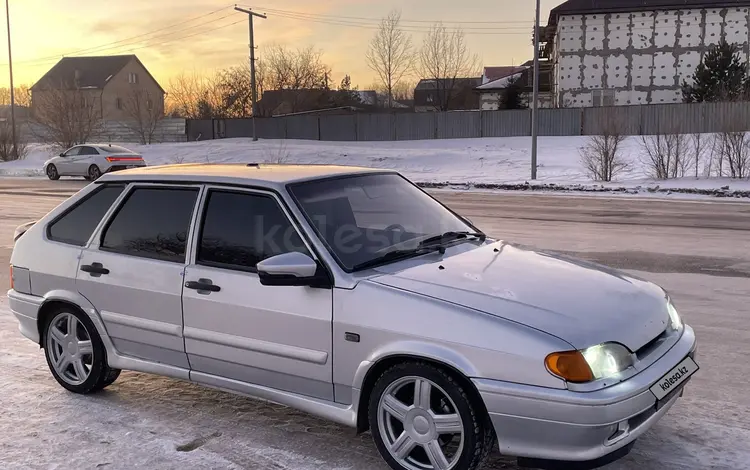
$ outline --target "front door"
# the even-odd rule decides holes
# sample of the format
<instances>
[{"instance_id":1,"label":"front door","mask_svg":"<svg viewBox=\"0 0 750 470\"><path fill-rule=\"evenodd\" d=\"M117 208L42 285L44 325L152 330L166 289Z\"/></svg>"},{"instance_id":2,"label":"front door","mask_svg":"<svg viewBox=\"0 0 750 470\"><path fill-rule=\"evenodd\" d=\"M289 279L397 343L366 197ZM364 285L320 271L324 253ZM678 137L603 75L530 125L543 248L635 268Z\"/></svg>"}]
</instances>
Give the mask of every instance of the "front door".
<instances>
[{"instance_id":1,"label":"front door","mask_svg":"<svg viewBox=\"0 0 750 470\"><path fill-rule=\"evenodd\" d=\"M182 274L185 267L187 242L199 192L198 187L171 187L146 185L132 187L90 247L83 250L76 282L78 290L97 308L116 349L124 355L184 368L189 368L184 350L181 297L183 281Z\"/></svg>"},{"instance_id":2,"label":"front door","mask_svg":"<svg viewBox=\"0 0 750 470\"><path fill-rule=\"evenodd\" d=\"M271 287L261 285L256 270L257 263L271 256L291 251L310 253L277 197L269 193L212 188L207 191L203 205L201 227L195 238L193 260L186 270L183 302L185 346L192 371L328 400L333 400L332 369L332 290L303 287Z\"/></svg>"},{"instance_id":3,"label":"front door","mask_svg":"<svg viewBox=\"0 0 750 470\"><path fill-rule=\"evenodd\" d=\"M77 146L70 149L66 152L61 155L61 158L56 159L54 163L60 175L70 175L75 174L74 168L75 160L79 155L82 149L82 146Z\"/></svg>"}]
</instances>

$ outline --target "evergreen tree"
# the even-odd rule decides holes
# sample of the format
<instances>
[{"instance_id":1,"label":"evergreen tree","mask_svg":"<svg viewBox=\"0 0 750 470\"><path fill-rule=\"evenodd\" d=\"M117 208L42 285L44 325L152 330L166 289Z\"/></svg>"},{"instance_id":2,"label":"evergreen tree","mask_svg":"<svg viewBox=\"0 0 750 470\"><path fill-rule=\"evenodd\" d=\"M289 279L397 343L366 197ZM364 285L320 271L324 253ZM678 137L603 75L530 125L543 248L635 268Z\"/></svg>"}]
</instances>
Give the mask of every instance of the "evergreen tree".
<instances>
[{"instance_id":1,"label":"evergreen tree","mask_svg":"<svg viewBox=\"0 0 750 470\"><path fill-rule=\"evenodd\" d=\"M704 59L697 67L692 78L692 84L684 81L682 87L683 99L685 103L732 101L749 97L747 92L750 87L750 80L747 73L748 64L742 62L738 46L723 41L718 45L713 47L706 54Z\"/></svg>"},{"instance_id":2,"label":"evergreen tree","mask_svg":"<svg viewBox=\"0 0 750 470\"><path fill-rule=\"evenodd\" d=\"M346 75L342 80L338 90L334 94L333 101L335 106L354 106L361 103L360 95L357 88L352 88L351 79L350 75Z\"/></svg>"},{"instance_id":3,"label":"evergreen tree","mask_svg":"<svg viewBox=\"0 0 750 470\"><path fill-rule=\"evenodd\" d=\"M499 100L499 108L502 109L515 110L529 108L524 95L524 91L523 80L519 77L515 78L510 78L505 88L501 89Z\"/></svg>"}]
</instances>

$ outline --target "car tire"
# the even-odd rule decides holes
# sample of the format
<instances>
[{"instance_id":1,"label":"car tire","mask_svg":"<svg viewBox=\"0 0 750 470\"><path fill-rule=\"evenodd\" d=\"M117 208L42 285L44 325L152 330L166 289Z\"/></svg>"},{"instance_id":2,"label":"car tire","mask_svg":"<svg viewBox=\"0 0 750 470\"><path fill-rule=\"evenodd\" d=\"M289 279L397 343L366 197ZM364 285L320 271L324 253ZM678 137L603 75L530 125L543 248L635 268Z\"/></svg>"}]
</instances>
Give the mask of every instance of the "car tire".
<instances>
[{"instance_id":1,"label":"car tire","mask_svg":"<svg viewBox=\"0 0 750 470\"><path fill-rule=\"evenodd\" d=\"M378 451L393 470L415 470L445 468L453 470L475 470L483 465L495 443L495 434L485 410L471 399L462 385L447 371L430 364L418 362L408 362L388 368L377 380L370 396L368 411L370 428Z\"/></svg>"},{"instance_id":2,"label":"car tire","mask_svg":"<svg viewBox=\"0 0 750 470\"><path fill-rule=\"evenodd\" d=\"M49 179L54 181L59 180L60 176L58 171L55 165L53 164L49 164L45 170L46 175Z\"/></svg>"},{"instance_id":3,"label":"car tire","mask_svg":"<svg viewBox=\"0 0 750 470\"><path fill-rule=\"evenodd\" d=\"M88 394L97 392L114 382L120 374L120 370L109 367L107 361L106 350L95 326L88 316L73 308L63 307L51 313L43 329L42 341L48 366L53 376L61 386L72 392L80 394Z\"/></svg>"},{"instance_id":4,"label":"car tire","mask_svg":"<svg viewBox=\"0 0 750 470\"><path fill-rule=\"evenodd\" d=\"M91 181L96 181L100 176L101 178L102 173L98 166L94 164L92 164L89 168L87 174L88 180Z\"/></svg>"}]
</instances>

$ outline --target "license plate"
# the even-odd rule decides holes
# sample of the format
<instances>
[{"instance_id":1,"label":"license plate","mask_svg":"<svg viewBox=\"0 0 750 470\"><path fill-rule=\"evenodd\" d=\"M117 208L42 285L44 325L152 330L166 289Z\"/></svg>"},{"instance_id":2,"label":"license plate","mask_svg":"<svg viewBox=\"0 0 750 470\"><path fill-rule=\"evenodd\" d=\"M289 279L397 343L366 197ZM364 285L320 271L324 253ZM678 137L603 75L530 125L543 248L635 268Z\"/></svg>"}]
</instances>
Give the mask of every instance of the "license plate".
<instances>
[{"instance_id":1,"label":"license plate","mask_svg":"<svg viewBox=\"0 0 750 470\"><path fill-rule=\"evenodd\" d=\"M699 370L698 364L690 357L686 357L683 361L670 371L653 385L649 390L654 394L658 400L662 400L668 395L681 387L693 374Z\"/></svg>"}]
</instances>

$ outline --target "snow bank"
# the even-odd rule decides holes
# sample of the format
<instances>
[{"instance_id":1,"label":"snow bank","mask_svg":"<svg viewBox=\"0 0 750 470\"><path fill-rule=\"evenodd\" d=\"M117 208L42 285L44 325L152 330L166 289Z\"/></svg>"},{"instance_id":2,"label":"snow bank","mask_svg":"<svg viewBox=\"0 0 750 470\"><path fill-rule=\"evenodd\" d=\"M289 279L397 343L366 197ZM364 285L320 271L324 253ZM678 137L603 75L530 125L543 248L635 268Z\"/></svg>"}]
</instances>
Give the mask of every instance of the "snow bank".
<instances>
[{"instance_id":1,"label":"snow bank","mask_svg":"<svg viewBox=\"0 0 750 470\"><path fill-rule=\"evenodd\" d=\"M473 189L520 189L617 192L628 193L649 191L750 196L750 181L724 178L682 178L666 181L659 181L649 178L639 160L640 142L637 137L630 137L624 144L624 156L631 164L630 170L619 175L616 182L601 184L592 181L585 173L580 163L579 151L586 143L586 137L541 137L539 141L538 180L534 186L526 186L530 175L530 139L526 137L496 138L379 142L331 142L288 140L262 140L254 143L251 139L231 139L147 145L124 145L142 153L150 165L199 162L219 163L234 162L315 163L351 165L398 170L414 181L437 187L461 187ZM42 175L42 164L55 153L48 146L34 145L24 161L0 163L0 175L13 176Z\"/></svg>"}]
</instances>

